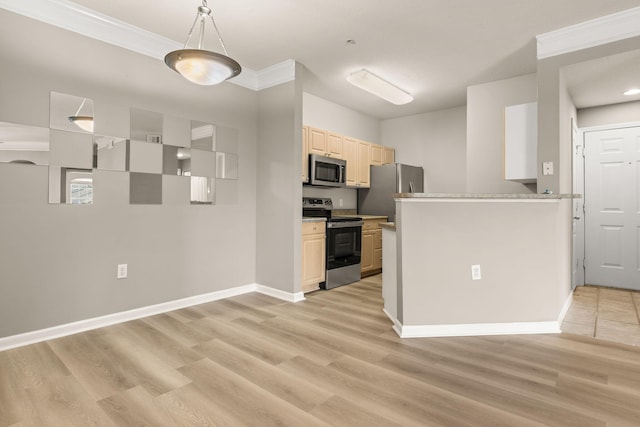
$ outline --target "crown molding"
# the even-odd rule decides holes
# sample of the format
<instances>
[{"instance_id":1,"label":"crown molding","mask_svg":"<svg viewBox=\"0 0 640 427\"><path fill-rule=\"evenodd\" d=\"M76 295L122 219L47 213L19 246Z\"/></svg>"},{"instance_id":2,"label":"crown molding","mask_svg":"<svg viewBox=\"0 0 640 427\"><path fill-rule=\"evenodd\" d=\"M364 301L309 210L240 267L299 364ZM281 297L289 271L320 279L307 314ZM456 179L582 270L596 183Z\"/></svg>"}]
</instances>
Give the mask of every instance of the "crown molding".
<instances>
[{"instance_id":1,"label":"crown molding","mask_svg":"<svg viewBox=\"0 0 640 427\"><path fill-rule=\"evenodd\" d=\"M162 61L167 53L182 48L183 44L95 11L67 0L0 0L0 7L11 12L55 26ZM295 61L289 60L257 71L243 67L242 74L228 81L233 84L257 91L293 80L295 76Z\"/></svg>"},{"instance_id":2,"label":"crown molding","mask_svg":"<svg viewBox=\"0 0 640 427\"><path fill-rule=\"evenodd\" d=\"M537 42L537 58L542 59L601 45L633 37L640 36L640 7L630 9L598 18L536 36Z\"/></svg>"}]
</instances>

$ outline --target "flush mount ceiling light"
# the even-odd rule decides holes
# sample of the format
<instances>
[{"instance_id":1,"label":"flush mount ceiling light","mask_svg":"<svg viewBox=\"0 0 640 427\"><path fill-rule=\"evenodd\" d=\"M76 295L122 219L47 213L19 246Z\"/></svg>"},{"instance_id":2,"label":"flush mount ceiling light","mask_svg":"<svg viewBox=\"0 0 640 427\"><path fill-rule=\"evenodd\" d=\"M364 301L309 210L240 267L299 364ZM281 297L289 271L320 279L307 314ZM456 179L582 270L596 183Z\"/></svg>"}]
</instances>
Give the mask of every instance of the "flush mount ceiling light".
<instances>
[{"instance_id":1,"label":"flush mount ceiling light","mask_svg":"<svg viewBox=\"0 0 640 427\"><path fill-rule=\"evenodd\" d=\"M68 120L75 125L86 132L93 133L94 129L94 120L93 116L84 115L80 115L80 113L85 104L87 98L84 98L82 102L75 115L68 117Z\"/></svg>"},{"instance_id":2,"label":"flush mount ceiling light","mask_svg":"<svg viewBox=\"0 0 640 427\"><path fill-rule=\"evenodd\" d=\"M347 81L357 87L371 93L396 105L404 105L414 100L413 96L379 77L365 69L347 75Z\"/></svg>"},{"instance_id":3,"label":"flush mount ceiling light","mask_svg":"<svg viewBox=\"0 0 640 427\"><path fill-rule=\"evenodd\" d=\"M236 76L241 73L241 67L238 62L227 56L227 52L206 0L202 0L202 6L198 7L198 12L189 33L183 49L173 51L167 54L164 59L165 63L172 69L180 74L188 80L199 85L214 85ZM210 18L219 41L224 52L224 55L202 49L205 25L206 18ZM197 48L189 49L188 46L195 27L198 22L200 23L199 28L199 36Z\"/></svg>"},{"instance_id":4,"label":"flush mount ceiling light","mask_svg":"<svg viewBox=\"0 0 640 427\"><path fill-rule=\"evenodd\" d=\"M640 89L636 88L632 88L634 89L630 89L625 92L624 91L624 95L630 96L640 94Z\"/></svg>"}]
</instances>

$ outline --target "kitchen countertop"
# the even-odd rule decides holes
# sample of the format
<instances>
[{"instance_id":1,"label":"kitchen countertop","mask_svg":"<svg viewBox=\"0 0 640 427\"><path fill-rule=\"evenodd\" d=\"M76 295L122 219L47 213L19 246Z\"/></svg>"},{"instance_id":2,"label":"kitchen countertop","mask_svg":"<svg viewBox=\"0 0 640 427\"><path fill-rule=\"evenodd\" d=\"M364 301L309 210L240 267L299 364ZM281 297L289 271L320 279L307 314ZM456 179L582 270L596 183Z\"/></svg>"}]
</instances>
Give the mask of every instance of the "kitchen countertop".
<instances>
[{"instance_id":1,"label":"kitchen countertop","mask_svg":"<svg viewBox=\"0 0 640 427\"><path fill-rule=\"evenodd\" d=\"M397 199L401 198L422 199L534 199L562 199L581 198L582 196L578 194L539 194L535 193L523 194L507 194L457 193L396 193L393 197Z\"/></svg>"},{"instance_id":2,"label":"kitchen countertop","mask_svg":"<svg viewBox=\"0 0 640 427\"><path fill-rule=\"evenodd\" d=\"M391 230L392 231L396 231L396 227L395 222L384 222L386 223L381 223L380 226L385 229Z\"/></svg>"},{"instance_id":3,"label":"kitchen countertop","mask_svg":"<svg viewBox=\"0 0 640 427\"><path fill-rule=\"evenodd\" d=\"M339 216L348 217L358 217L364 219L362 220L379 219L387 221L388 217L387 216L379 215L356 214L355 214L351 214L347 215L341 215Z\"/></svg>"},{"instance_id":4,"label":"kitchen countertop","mask_svg":"<svg viewBox=\"0 0 640 427\"><path fill-rule=\"evenodd\" d=\"M302 220L302 222L326 222L326 218L320 217L303 217Z\"/></svg>"}]
</instances>

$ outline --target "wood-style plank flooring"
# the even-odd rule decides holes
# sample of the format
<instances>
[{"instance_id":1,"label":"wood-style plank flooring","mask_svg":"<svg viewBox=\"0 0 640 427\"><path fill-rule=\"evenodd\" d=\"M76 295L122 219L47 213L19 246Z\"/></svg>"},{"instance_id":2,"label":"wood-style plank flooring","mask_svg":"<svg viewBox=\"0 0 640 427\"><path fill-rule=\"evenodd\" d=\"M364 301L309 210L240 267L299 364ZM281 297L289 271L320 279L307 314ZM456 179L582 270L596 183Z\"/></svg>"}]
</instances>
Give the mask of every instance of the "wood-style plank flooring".
<instances>
[{"instance_id":1,"label":"wood-style plank flooring","mask_svg":"<svg viewBox=\"0 0 640 427\"><path fill-rule=\"evenodd\" d=\"M382 310L380 275L351 285L307 295L307 300L293 305L259 294L245 295L24 347L0 353L0 426L413 426L640 426L640 349L571 334L421 339L398 339Z\"/></svg>"}]
</instances>

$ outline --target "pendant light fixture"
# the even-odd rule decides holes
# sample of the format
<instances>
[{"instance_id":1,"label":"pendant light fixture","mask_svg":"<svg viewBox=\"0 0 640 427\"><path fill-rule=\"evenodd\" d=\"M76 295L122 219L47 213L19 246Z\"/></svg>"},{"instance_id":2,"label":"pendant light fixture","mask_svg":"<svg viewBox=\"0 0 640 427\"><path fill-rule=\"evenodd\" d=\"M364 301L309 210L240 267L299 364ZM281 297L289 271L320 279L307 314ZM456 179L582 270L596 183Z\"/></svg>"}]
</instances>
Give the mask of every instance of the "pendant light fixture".
<instances>
[{"instance_id":1,"label":"pendant light fixture","mask_svg":"<svg viewBox=\"0 0 640 427\"><path fill-rule=\"evenodd\" d=\"M197 14L189 33L183 49L173 51L167 54L164 59L165 63L172 69L180 74L188 80L199 85L214 85L236 76L241 73L241 67L238 62L229 57L212 15L206 0L202 0L202 6L199 5ZM210 18L225 55L209 51L203 49L203 42L206 18ZM199 36L197 48L188 48L195 26L199 21Z\"/></svg>"},{"instance_id":2,"label":"pendant light fixture","mask_svg":"<svg viewBox=\"0 0 640 427\"><path fill-rule=\"evenodd\" d=\"M80 113L86 102L87 98L84 98L82 102L75 115L68 117L68 120L75 125L86 132L93 133L94 129L94 116L80 115Z\"/></svg>"}]
</instances>

